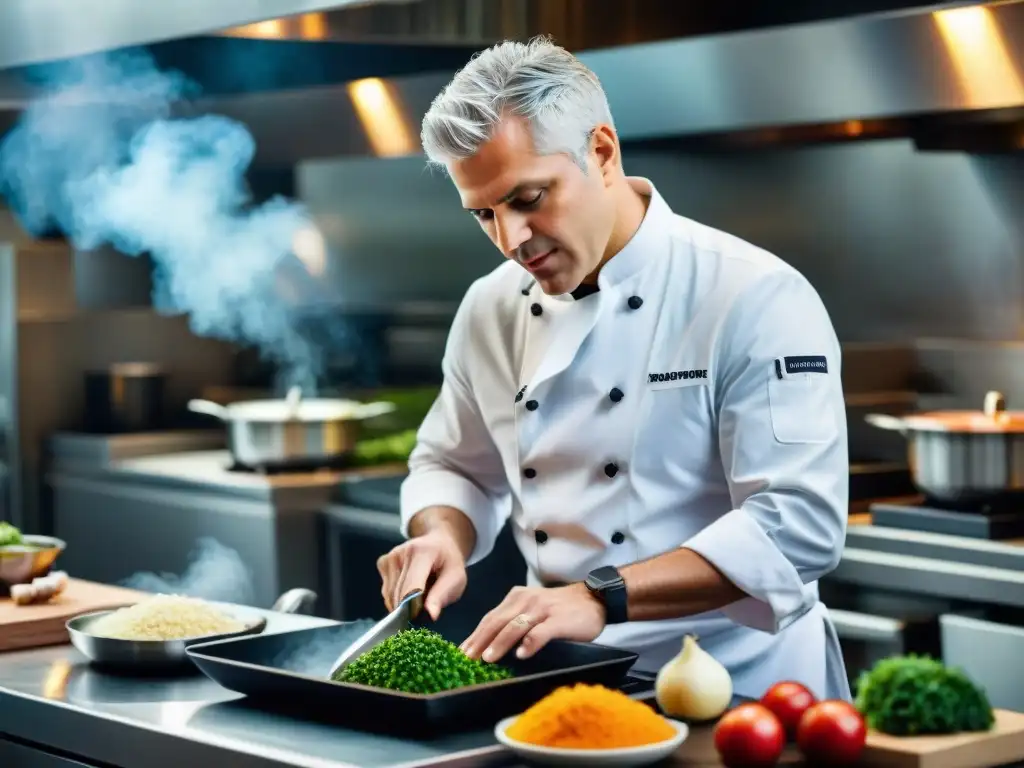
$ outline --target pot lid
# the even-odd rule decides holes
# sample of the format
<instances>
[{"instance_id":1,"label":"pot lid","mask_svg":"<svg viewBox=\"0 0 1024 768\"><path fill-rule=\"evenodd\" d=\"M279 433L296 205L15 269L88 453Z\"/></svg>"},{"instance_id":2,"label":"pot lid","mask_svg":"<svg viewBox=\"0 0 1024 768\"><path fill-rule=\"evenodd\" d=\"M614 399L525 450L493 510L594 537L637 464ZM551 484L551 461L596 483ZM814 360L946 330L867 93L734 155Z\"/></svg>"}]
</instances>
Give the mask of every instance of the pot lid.
<instances>
[{"instance_id":1,"label":"pot lid","mask_svg":"<svg viewBox=\"0 0 1024 768\"><path fill-rule=\"evenodd\" d=\"M1009 433L1024 432L1024 412L1006 411L1005 398L1000 392L991 391L986 394L982 410L951 410L927 412L900 417L904 427L912 430L972 433Z\"/></svg>"},{"instance_id":2,"label":"pot lid","mask_svg":"<svg viewBox=\"0 0 1024 768\"><path fill-rule=\"evenodd\" d=\"M364 404L357 401L338 399L310 399L294 404L284 400L257 400L232 403L227 406L231 418L252 421L300 421L309 422L339 420L358 418Z\"/></svg>"},{"instance_id":3,"label":"pot lid","mask_svg":"<svg viewBox=\"0 0 1024 768\"><path fill-rule=\"evenodd\" d=\"M395 403L385 402L362 403L358 401L342 399L303 399L299 387L292 387L284 400L256 400L239 402L223 405L205 400L192 400L187 404L190 410L219 418L226 421L232 420L285 423L304 422L315 422L370 419L393 412L396 408Z\"/></svg>"}]
</instances>

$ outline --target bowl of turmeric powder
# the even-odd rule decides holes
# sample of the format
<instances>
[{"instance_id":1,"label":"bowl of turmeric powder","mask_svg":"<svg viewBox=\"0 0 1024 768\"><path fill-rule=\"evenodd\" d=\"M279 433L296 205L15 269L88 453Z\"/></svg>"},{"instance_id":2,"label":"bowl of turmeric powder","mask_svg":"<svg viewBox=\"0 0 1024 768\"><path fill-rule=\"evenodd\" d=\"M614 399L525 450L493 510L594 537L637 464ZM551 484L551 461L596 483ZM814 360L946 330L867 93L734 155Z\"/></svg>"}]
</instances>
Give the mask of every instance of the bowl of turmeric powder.
<instances>
[{"instance_id":1,"label":"bowl of turmeric powder","mask_svg":"<svg viewBox=\"0 0 1024 768\"><path fill-rule=\"evenodd\" d=\"M495 726L495 736L502 745L535 764L557 766L580 765L623 768L652 764L674 753L688 736L688 725L665 718L645 703L632 699L623 692L601 686L582 683L558 688L519 715L503 719Z\"/></svg>"}]
</instances>

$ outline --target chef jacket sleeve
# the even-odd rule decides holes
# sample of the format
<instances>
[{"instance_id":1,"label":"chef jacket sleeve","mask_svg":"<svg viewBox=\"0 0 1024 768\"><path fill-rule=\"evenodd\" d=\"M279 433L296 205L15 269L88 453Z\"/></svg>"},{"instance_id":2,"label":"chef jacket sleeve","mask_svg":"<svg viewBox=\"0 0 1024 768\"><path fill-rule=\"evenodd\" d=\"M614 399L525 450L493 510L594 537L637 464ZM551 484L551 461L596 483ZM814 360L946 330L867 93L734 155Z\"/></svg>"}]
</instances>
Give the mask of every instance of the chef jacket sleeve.
<instances>
[{"instance_id":1,"label":"chef jacket sleeve","mask_svg":"<svg viewBox=\"0 0 1024 768\"><path fill-rule=\"evenodd\" d=\"M409 474L401 486L401 533L408 538L410 521L417 512L432 506L453 507L466 515L474 526L477 541L466 565L471 565L489 554L508 515L509 490L503 462L484 422L467 373L466 359L481 339L474 339L474 328L481 325L472 321L479 288L479 282L470 288L453 321L442 363L443 382L439 394L418 430L417 443L409 458Z\"/></svg>"},{"instance_id":2,"label":"chef jacket sleeve","mask_svg":"<svg viewBox=\"0 0 1024 768\"><path fill-rule=\"evenodd\" d=\"M817 600L816 581L836 567L842 554L846 532L849 472L845 406L840 376L841 350L827 311L811 284L796 272L787 270L762 277L738 296L722 330L715 360L715 402L721 455L734 508L683 544L703 556L749 596L723 609L735 622L772 633L779 632L813 608Z\"/></svg>"}]
</instances>

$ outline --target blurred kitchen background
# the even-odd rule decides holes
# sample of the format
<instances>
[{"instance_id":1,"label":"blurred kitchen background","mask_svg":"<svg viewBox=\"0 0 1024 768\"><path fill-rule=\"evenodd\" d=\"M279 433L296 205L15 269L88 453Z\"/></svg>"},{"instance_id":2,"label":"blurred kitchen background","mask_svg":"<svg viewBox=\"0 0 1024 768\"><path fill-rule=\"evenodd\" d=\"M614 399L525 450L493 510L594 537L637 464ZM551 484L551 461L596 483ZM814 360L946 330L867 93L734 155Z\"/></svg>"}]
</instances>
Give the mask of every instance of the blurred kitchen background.
<instances>
[{"instance_id":1,"label":"blurred kitchen background","mask_svg":"<svg viewBox=\"0 0 1024 768\"><path fill-rule=\"evenodd\" d=\"M760 244L799 268L822 294L843 344L851 449L851 532L846 559L829 581L852 672L895 649L937 648L988 686L995 706L1024 709L1024 687L997 661L1024 652L1024 508L977 532L915 522L872 524L870 505L881 498L915 498L904 438L864 424L867 412L898 414L942 405L979 409L988 390L1002 391L1011 410L1024 401L1024 2L928 5L888 0L680 3L637 0L418 0L357 3L267 1L284 19L248 19L243 2L220 2L170 18L155 6L111 0L97 19L62 20L75 34L26 35L33 18L0 18L0 134L15 129L31 102L37 65L117 49L146 50L163 70L181 70L204 88L177 115L219 114L241 120L255 138L255 159L245 178L256 205L280 195L303 203L315 225L296 241L276 299L328 361L316 382L319 395L394 400L400 409L367 432L368 439L415 428L438 388L440 359L451 318L466 287L501 259L442 174L427 171L418 144L419 121L434 95L472 52L495 40L549 33L595 69L608 92L629 174L649 177L677 212ZM397 542L397 489L405 467L393 457L370 469L272 473L232 464L224 425L185 408L192 397L222 402L283 395L274 366L248 345L195 334L188 315L155 308L153 259L106 247L79 252L57 230L28 234L13 211L0 208L0 516L29 532L55 534L69 543L61 562L76 577L116 583L141 570L181 573L198 541L207 536L238 552L252 573L252 599L263 606L294 585L317 589L322 615L355 619L380 613L375 558ZM142 364L153 408L125 426L103 418L105 372L125 363ZM506 531L496 554L477 567L466 609L483 611L524 573ZM133 23L105 24L119 14Z\"/></svg>"}]
</instances>

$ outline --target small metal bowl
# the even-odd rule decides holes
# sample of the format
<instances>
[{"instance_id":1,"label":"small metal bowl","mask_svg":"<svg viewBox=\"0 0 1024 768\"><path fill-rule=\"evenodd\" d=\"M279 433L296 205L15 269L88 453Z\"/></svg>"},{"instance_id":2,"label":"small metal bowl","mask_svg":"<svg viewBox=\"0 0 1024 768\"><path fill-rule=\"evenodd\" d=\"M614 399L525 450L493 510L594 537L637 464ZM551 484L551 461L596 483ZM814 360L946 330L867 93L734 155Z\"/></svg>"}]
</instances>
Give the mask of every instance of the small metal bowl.
<instances>
[{"instance_id":1,"label":"small metal bowl","mask_svg":"<svg viewBox=\"0 0 1024 768\"><path fill-rule=\"evenodd\" d=\"M96 666L112 669L156 672L192 670L198 671L185 649L191 645L261 633L267 625L266 612L254 608L215 601L208 601L211 606L217 607L241 622L245 628L236 632L171 640L129 640L105 637L91 633L91 624L118 609L99 610L79 615L67 621L66 626L71 642L78 651ZM316 593L303 588L294 588L281 595L271 608L272 612L300 614L311 610L317 599Z\"/></svg>"},{"instance_id":2,"label":"small metal bowl","mask_svg":"<svg viewBox=\"0 0 1024 768\"><path fill-rule=\"evenodd\" d=\"M91 612L77 616L66 622L70 641L79 652L97 666L124 669L130 668L153 671L168 670L188 666L192 663L185 651L191 644L261 633L266 625L266 618L253 612L232 608L225 611L244 625L243 629L234 632L171 640L127 640L94 635L90 625L117 609L110 609ZM225 608L218 602L210 605Z\"/></svg>"},{"instance_id":3,"label":"small metal bowl","mask_svg":"<svg viewBox=\"0 0 1024 768\"><path fill-rule=\"evenodd\" d=\"M23 535L21 544L0 546L0 588L9 589L12 585L31 583L35 578L47 575L59 556L66 548L66 543L62 540L54 537L38 535Z\"/></svg>"}]
</instances>

